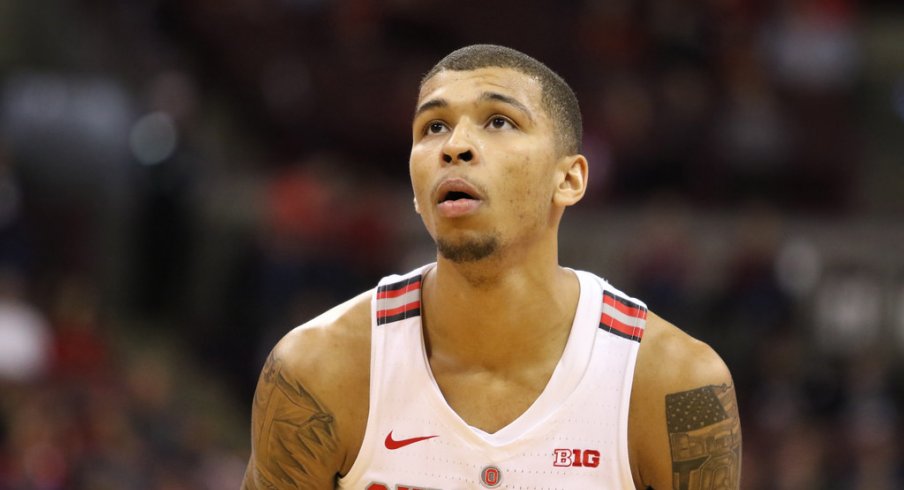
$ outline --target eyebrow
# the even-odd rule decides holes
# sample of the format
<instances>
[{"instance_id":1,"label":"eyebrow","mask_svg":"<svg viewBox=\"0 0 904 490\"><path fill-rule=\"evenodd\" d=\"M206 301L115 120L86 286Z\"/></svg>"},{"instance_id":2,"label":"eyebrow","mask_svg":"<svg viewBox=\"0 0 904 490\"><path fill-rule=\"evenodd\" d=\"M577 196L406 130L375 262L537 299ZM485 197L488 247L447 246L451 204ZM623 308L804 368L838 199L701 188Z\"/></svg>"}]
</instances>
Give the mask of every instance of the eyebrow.
<instances>
[{"instance_id":1,"label":"eyebrow","mask_svg":"<svg viewBox=\"0 0 904 490\"><path fill-rule=\"evenodd\" d=\"M432 109L439 108L447 107L449 105L447 101L441 98L433 99L426 102L418 107L415 113L415 118L424 112Z\"/></svg>"},{"instance_id":2,"label":"eyebrow","mask_svg":"<svg viewBox=\"0 0 904 490\"><path fill-rule=\"evenodd\" d=\"M477 99L483 101L496 101L504 103L513 107L523 113L533 123L533 118L530 110L520 101L510 96L495 92L483 92ZM437 108L444 108L449 106L448 101L442 98L435 98L427 101L418 107L415 113L415 118L425 111Z\"/></svg>"},{"instance_id":3,"label":"eyebrow","mask_svg":"<svg viewBox=\"0 0 904 490\"><path fill-rule=\"evenodd\" d=\"M522 103L518 100L510 96L494 92L485 92L481 94L479 100L498 101L512 106L516 109L525 114L532 123L533 121L531 111Z\"/></svg>"}]
</instances>

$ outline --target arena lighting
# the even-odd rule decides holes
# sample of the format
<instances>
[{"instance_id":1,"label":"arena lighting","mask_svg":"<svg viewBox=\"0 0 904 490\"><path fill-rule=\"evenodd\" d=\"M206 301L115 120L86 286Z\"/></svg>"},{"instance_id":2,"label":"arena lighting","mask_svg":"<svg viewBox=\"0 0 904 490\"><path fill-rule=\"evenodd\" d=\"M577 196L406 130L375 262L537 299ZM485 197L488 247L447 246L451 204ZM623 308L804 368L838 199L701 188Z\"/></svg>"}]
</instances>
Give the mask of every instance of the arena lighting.
<instances>
[{"instance_id":1,"label":"arena lighting","mask_svg":"<svg viewBox=\"0 0 904 490\"><path fill-rule=\"evenodd\" d=\"M817 286L822 272L822 259L819 251L810 241L800 238L796 238L784 244L779 251L775 263L776 278L783 289L797 298L807 297Z\"/></svg>"},{"instance_id":2,"label":"arena lighting","mask_svg":"<svg viewBox=\"0 0 904 490\"><path fill-rule=\"evenodd\" d=\"M890 293L891 297L889 303L890 312L892 319L892 325L898 342L900 351L904 353L904 278L901 278L901 282L894 291Z\"/></svg>"},{"instance_id":3,"label":"arena lighting","mask_svg":"<svg viewBox=\"0 0 904 490\"><path fill-rule=\"evenodd\" d=\"M814 321L816 338L823 349L827 352L850 356L862 353L879 345L884 337L882 324L883 300L881 278L869 269L856 268L827 273L823 278L814 298Z\"/></svg>"},{"instance_id":4,"label":"arena lighting","mask_svg":"<svg viewBox=\"0 0 904 490\"><path fill-rule=\"evenodd\" d=\"M904 120L904 78L899 78L894 84L892 91L892 105L895 112L900 119Z\"/></svg>"},{"instance_id":5,"label":"arena lighting","mask_svg":"<svg viewBox=\"0 0 904 490\"><path fill-rule=\"evenodd\" d=\"M143 165L156 165L166 160L174 153L178 143L178 134L172 117L168 113L158 111L147 114L138 119L132 127L129 136L129 147L136 160Z\"/></svg>"}]
</instances>

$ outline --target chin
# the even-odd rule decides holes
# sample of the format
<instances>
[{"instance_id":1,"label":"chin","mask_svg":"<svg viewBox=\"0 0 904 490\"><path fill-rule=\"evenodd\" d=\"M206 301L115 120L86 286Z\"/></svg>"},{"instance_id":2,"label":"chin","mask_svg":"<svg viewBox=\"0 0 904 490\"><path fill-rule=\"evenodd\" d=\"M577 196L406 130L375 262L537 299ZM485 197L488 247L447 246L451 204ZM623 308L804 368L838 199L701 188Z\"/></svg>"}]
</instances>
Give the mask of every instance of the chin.
<instances>
[{"instance_id":1,"label":"chin","mask_svg":"<svg viewBox=\"0 0 904 490\"><path fill-rule=\"evenodd\" d=\"M441 238L436 240L437 249L440 255L451 262L460 263L468 263L477 262L492 257L497 251L499 247L499 241L496 236L491 235L483 237L467 239L455 241L447 240Z\"/></svg>"}]
</instances>

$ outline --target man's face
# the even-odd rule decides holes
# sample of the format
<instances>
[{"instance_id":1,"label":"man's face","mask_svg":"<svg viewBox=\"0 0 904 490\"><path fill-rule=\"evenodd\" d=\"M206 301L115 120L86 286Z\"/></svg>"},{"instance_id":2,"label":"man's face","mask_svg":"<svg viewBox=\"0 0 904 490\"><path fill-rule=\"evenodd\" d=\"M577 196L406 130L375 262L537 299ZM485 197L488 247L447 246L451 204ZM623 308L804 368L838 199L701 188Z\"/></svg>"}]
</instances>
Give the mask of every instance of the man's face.
<instances>
[{"instance_id":1,"label":"man's face","mask_svg":"<svg viewBox=\"0 0 904 490\"><path fill-rule=\"evenodd\" d=\"M471 71L442 71L424 83L420 93L412 128L413 142L410 158L410 173L418 211L443 256L454 261L471 261L490 256L499 249L533 241L545 231L549 231L553 219L552 198L556 185L557 148L553 123L541 104L541 86L537 80L515 70L504 68L483 68Z\"/></svg>"}]
</instances>

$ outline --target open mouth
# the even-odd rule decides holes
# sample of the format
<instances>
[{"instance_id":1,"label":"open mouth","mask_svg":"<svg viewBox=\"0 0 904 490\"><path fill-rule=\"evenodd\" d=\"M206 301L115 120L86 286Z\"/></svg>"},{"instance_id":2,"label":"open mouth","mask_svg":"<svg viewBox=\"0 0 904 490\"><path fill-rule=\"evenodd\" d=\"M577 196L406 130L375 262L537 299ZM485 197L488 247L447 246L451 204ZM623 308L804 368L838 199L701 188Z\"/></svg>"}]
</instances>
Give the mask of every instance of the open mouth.
<instances>
[{"instance_id":1,"label":"open mouth","mask_svg":"<svg viewBox=\"0 0 904 490\"><path fill-rule=\"evenodd\" d=\"M440 216L447 218L462 218L476 213L483 205L483 195L478 188L466 180L459 178L452 178L443 181L437 190L436 197L436 206Z\"/></svg>"},{"instance_id":2,"label":"open mouth","mask_svg":"<svg viewBox=\"0 0 904 490\"><path fill-rule=\"evenodd\" d=\"M439 215L445 218L458 218L468 216L477 212L484 204L484 194L473 184L462 178L450 178L441 182L436 192L436 204Z\"/></svg>"},{"instance_id":3,"label":"open mouth","mask_svg":"<svg viewBox=\"0 0 904 490\"><path fill-rule=\"evenodd\" d=\"M439 203L464 199L472 200L476 198L466 192L460 191L449 191L440 198Z\"/></svg>"}]
</instances>

